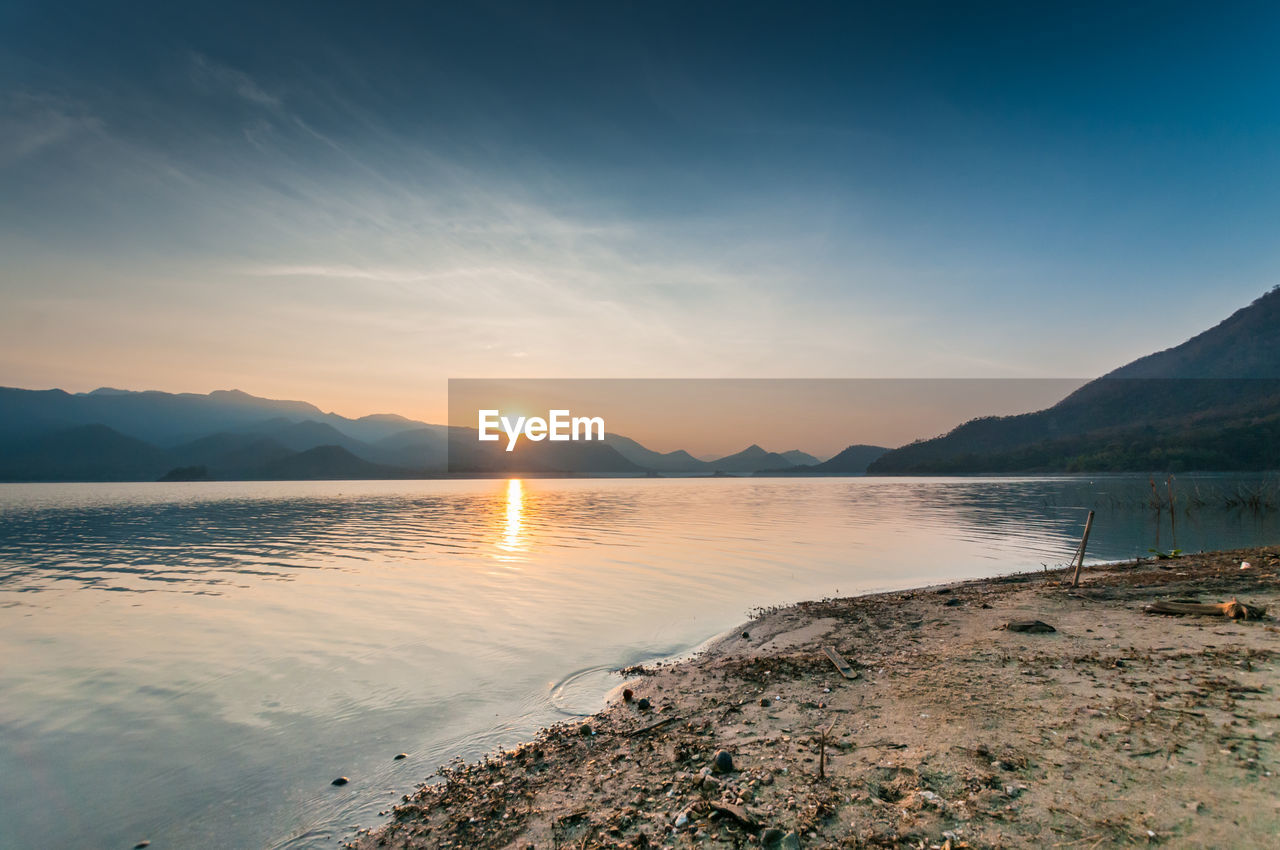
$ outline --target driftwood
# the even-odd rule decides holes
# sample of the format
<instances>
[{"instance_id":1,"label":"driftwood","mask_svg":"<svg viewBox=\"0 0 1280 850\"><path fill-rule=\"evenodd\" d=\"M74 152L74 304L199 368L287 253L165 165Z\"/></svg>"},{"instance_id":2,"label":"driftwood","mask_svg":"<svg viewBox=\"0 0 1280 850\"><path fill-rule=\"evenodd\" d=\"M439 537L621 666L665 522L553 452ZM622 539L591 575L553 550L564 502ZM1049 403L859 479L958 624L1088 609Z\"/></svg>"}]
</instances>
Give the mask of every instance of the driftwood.
<instances>
[{"instance_id":1,"label":"driftwood","mask_svg":"<svg viewBox=\"0 0 1280 850\"><path fill-rule=\"evenodd\" d=\"M761 829L761 825L748 811L745 807L735 804L724 802L712 802L710 806L711 810L734 820L751 832L756 832Z\"/></svg>"},{"instance_id":2,"label":"driftwood","mask_svg":"<svg viewBox=\"0 0 1280 850\"><path fill-rule=\"evenodd\" d=\"M667 725L681 718L673 715L640 728L634 729L624 733L626 737L636 737L654 731Z\"/></svg>"},{"instance_id":3,"label":"driftwood","mask_svg":"<svg viewBox=\"0 0 1280 850\"><path fill-rule=\"evenodd\" d=\"M852 680L859 678L859 673L851 667L835 649L833 646L823 646L823 652L844 678Z\"/></svg>"},{"instance_id":4,"label":"driftwood","mask_svg":"<svg viewBox=\"0 0 1280 850\"><path fill-rule=\"evenodd\" d=\"M562 826L588 816L590 810L583 808L557 817L553 822L553 828Z\"/></svg>"},{"instance_id":5,"label":"driftwood","mask_svg":"<svg viewBox=\"0 0 1280 850\"><path fill-rule=\"evenodd\" d=\"M1144 612L1150 614L1223 616L1234 619L1258 619L1265 615L1266 610L1265 606L1247 605L1233 598L1231 601L1214 604L1164 601L1154 602L1144 607Z\"/></svg>"},{"instance_id":6,"label":"driftwood","mask_svg":"<svg viewBox=\"0 0 1280 850\"><path fill-rule=\"evenodd\" d=\"M1002 627L1006 630L1016 632L1041 633L1052 633L1056 631L1054 627L1039 620L1018 620L1008 622Z\"/></svg>"},{"instance_id":7,"label":"driftwood","mask_svg":"<svg viewBox=\"0 0 1280 850\"><path fill-rule=\"evenodd\" d=\"M850 749L874 748L893 749L905 749L909 746L907 744L897 743L883 740L881 741L865 744L859 744L851 746Z\"/></svg>"}]
</instances>

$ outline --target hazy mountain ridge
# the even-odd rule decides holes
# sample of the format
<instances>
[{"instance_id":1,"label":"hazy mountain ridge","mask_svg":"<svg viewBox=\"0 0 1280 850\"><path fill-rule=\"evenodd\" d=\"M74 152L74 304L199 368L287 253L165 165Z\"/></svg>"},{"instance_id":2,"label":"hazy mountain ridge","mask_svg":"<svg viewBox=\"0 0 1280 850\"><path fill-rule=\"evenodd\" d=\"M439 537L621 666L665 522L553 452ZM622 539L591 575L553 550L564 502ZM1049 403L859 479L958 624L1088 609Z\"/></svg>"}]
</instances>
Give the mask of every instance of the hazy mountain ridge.
<instances>
[{"instance_id":1,"label":"hazy mountain ridge","mask_svg":"<svg viewBox=\"0 0 1280 850\"><path fill-rule=\"evenodd\" d=\"M650 470L631 461L606 441L562 442L520 440L512 451L507 451L505 440L481 443L474 428L454 428L450 432L448 468L452 474L507 474L520 473L561 474L589 473L608 474L642 474Z\"/></svg>"},{"instance_id":2,"label":"hazy mountain ridge","mask_svg":"<svg viewBox=\"0 0 1280 850\"><path fill-rule=\"evenodd\" d=\"M652 450L629 438L611 433L606 433L604 442L625 458L640 467L660 473L707 473L711 471L710 463L700 460L683 450L662 453Z\"/></svg>"},{"instance_id":3,"label":"hazy mountain ridge","mask_svg":"<svg viewBox=\"0 0 1280 850\"><path fill-rule=\"evenodd\" d=\"M354 474L388 477L444 472L447 428L386 413L354 419L324 412L307 402L262 399L237 390L216 391L206 395L103 389L77 395L57 390L0 389L0 480L154 480L177 468L203 467L211 479L315 478L350 477ZM322 447L337 447L343 451L306 454Z\"/></svg>"},{"instance_id":4,"label":"hazy mountain ridge","mask_svg":"<svg viewBox=\"0 0 1280 850\"><path fill-rule=\"evenodd\" d=\"M972 420L937 438L915 442L886 454L869 467L871 473L893 474L1070 471L1238 470L1276 468L1278 464L1264 446L1280 410L1280 288L1274 289L1221 322L1181 344L1133 361L1083 386L1047 410L1007 417L989 417Z\"/></svg>"},{"instance_id":5,"label":"hazy mountain ridge","mask_svg":"<svg viewBox=\"0 0 1280 850\"><path fill-rule=\"evenodd\" d=\"M254 472L267 465L282 460L295 452L273 439L255 434L240 434L221 432L177 447L172 452L177 466L192 467L204 467L208 476L217 479L253 477Z\"/></svg>"},{"instance_id":6,"label":"hazy mountain ridge","mask_svg":"<svg viewBox=\"0 0 1280 850\"><path fill-rule=\"evenodd\" d=\"M759 475L786 475L790 476L815 475L862 475L866 473L869 465L890 450L885 447L862 444L855 444L847 447L836 455L824 462L820 462L817 458L812 458L812 462L798 465L787 469L777 470L760 470Z\"/></svg>"},{"instance_id":7,"label":"hazy mountain ridge","mask_svg":"<svg viewBox=\"0 0 1280 850\"><path fill-rule=\"evenodd\" d=\"M942 436L890 450L856 443L824 463L800 451L770 452L756 445L718 459L701 461L682 450L658 453L627 437L608 433L604 442L557 443L524 441L511 453L499 442L480 444L471 429L452 429L385 413L351 420L304 402L263 399L235 390L198 395L102 388L87 394L0 388L0 481L154 480L173 471L202 470L209 478L391 478L452 472L470 474L751 474L774 475L857 474L939 474L1086 471L1240 470L1280 468L1280 292L1279 287L1182 344L1137 359L1081 387L1048 409L1016 416L979 418L965 423Z\"/></svg>"},{"instance_id":8,"label":"hazy mountain ridge","mask_svg":"<svg viewBox=\"0 0 1280 850\"><path fill-rule=\"evenodd\" d=\"M100 424L88 424L5 441L0 447L0 480L17 481L88 481L155 480L173 466L173 457L169 452Z\"/></svg>"},{"instance_id":9,"label":"hazy mountain ridge","mask_svg":"<svg viewBox=\"0 0 1280 850\"><path fill-rule=\"evenodd\" d=\"M806 465L816 465L824 462L812 454L796 449L790 450L778 453L779 455L793 465L797 466Z\"/></svg>"},{"instance_id":10,"label":"hazy mountain ridge","mask_svg":"<svg viewBox=\"0 0 1280 850\"><path fill-rule=\"evenodd\" d=\"M862 444L855 444L849 446L827 461L814 466L814 472L821 474L864 474L872 463L891 450L885 447Z\"/></svg>"},{"instance_id":11,"label":"hazy mountain ridge","mask_svg":"<svg viewBox=\"0 0 1280 850\"><path fill-rule=\"evenodd\" d=\"M780 454L766 451L757 444L753 444L741 451L707 463L713 472L739 474L749 474L758 471L769 471L792 468L796 466Z\"/></svg>"},{"instance_id":12,"label":"hazy mountain ridge","mask_svg":"<svg viewBox=\"0 0 1280 850\"><path fill-rule=\"evenodd\" d=\"M413 471L383 466L363 460L341 446L333 445L321 445L292 454L263 466L251 477L269 480L329 480L407 478L413 475Z\"/></svg>"},{"instance_id":13,"label":"hazy mountain ridge","mask_svg":"<svg viewBox=\"0 0 1280 850\"><path fill-rule=\"evenodd\" d=\"M185 479L398 478L453 472L479 474L712 474L719 472L739 474L797 468L790 457L816 459L795 449L784 455L753 446L712 462L701 461L682 450L660 454L622 435L607 434L605 442L554 443L522 441L515 452L506 452L502 442L479 444L472 429L453 429L385 413L350 420L304 402L263 399L236 390L197 395L102 388L89 393L0 388L0 481ZM456 440L461 433L473 435L470 440Z\"/></svg>"}]
</instances>

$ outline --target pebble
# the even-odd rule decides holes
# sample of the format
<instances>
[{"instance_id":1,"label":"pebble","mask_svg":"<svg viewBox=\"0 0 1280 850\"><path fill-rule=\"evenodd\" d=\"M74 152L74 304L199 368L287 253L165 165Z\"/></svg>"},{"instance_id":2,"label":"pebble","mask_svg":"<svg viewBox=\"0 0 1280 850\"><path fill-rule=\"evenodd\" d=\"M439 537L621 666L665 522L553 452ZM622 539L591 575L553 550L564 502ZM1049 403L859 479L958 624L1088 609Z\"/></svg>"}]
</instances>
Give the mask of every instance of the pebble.
<instances>
[{"instance_id":1,"label":"pebble","mask_svg":"<svg viewBox=\"0 0 1280 850\"><path fill-rule=\"evenodd\" d=\"M394 758L394 760L402 760L407 758L407 753L398 753Z\"/></svg>"},{"instance_id":2,"label":"pebble","mask_svg":"<svg viewBox=\"0 0 1280 850\"><path fill-rule=\"evenodd\" d=\"M332 785L337 786L341 786L345 785L349 783L349 779L344 776L339 776L331 782Z\"/></svg>"},{"instance_id":3,"label":"pebble","mask_svg":"<svg viewBox=\"0 0 1280 850\"><path fill-rule=\"evenodd\" d=\"M624 702L629 703L634 699L634 692L628 688L623 691L622 695Z\"/></svg>"},{"instance_id":4,"label":"pebble","mask_svg":"<svg viewBox=\"0 0 1280 850\"><path fill-rule=\"evenodd\" d=\"M763 707L768 707L771 705L771 701L768 697L764 697L760 699L760 705Z\"/></svg>"},{"instance_id":5,"label":"pebble","mask_svg":"<svg viewBox=\"0 0 1280 850\"><path fill-rule=\"evenodd\" d=\"M637 701L637 706L640 710L645 711L649 710L651 707L651 701L646 697L642 697Z\"/></svg>"},{"instance_id":6,"label":"pebble","mask_svg":"<svg viewBox=\"0 0 1280 850\"><path fill-rule=\"evenodd\" d=\"M766 848L775 848L779 846L784 836L783 830L776 828L767 828L761 832L760 837L761 844Z\"/></svg>"},{"instance_id":7,"label":"pebble","mask_svg":"<svg viewBox=\"0 0 1280 850\"><path fill-rule=\"evenodd\" d=\"M713 771L720 773L724 773L731 772L735 770L733 759L731 754L726 750L720 750L716 752L713 761Z\"/></svg>"},{"instance_id":8,"label":"pebble","mask_svg":"<svg viewBox=\"0 0 1280 850\"><path fill-rule=\"evenodd\" d=\"M141 850L150 846L151 842L148 840L143 840L134 845L134 850Z\"/></svg>"}]
</instances>

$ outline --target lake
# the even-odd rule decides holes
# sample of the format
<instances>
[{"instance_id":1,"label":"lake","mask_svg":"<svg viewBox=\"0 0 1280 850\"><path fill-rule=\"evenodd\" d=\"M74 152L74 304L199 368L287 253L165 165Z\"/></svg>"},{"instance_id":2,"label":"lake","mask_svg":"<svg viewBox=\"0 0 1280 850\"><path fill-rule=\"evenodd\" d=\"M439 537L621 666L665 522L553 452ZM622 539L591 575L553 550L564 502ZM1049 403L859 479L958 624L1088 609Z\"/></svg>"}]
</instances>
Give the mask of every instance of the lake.
<instances>
[{"instance_id":1,"label":"lake","mask_svg":"<svg viewBox=\"0 0 1280 850\"><path fill-rule=\"evenodd\" d=\"M1180 476L1177 494L1201 494L1205 503L1170 520L1145 505L1152 492L1146 477L644 479L0 485L0 845L128 848L147 838L154 848L334 847L454 756L470 758L529 738L537 728L598 709L622 666L684 652L744 621L754 607L1062 565L1073 555L1088 508L1097 508L1089 561L1130 558L1154 547L1194 551L1280 542L1277 512L1224 507L1220 496L1275 483L1262 477Z\"/></svg>"}]
</instances>

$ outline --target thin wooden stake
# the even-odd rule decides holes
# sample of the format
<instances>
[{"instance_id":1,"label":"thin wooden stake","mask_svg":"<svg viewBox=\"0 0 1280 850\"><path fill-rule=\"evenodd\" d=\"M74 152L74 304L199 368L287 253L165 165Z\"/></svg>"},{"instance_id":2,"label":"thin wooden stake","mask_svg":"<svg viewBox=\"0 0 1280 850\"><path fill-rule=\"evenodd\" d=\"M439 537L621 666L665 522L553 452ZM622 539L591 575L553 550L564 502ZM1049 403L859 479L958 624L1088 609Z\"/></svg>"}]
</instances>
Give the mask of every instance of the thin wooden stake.
<instances>
[{"instance_id":1,"label":"thin wooden stake","mask_svg":"<svg viewBox=\"0 0 1280 850\"><path fill-rule=\"evenodd\" d=\"M1075 568L1071 585L1073 587L1078 587L1086 549L1090 534L1095 512L1091 509L1088 514L1081 542L1079 546Z\"/></svg>"},{"instance_id":2,"label":"thin wooden stake","mask_svg":"<svg viewBox=\"0 0 1280 850\"><path fill-rule=\"evenodd\" d=\"M825 764L826 760L825 753L828 738L835 725L835 721L831 721L833 722L825 729L821 731L819 742L820 744L819 771L819 779L825 779Z\"/></svg>"}]
</instances>

